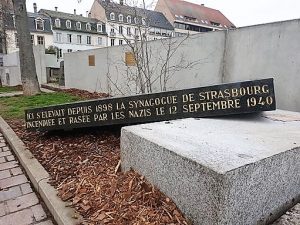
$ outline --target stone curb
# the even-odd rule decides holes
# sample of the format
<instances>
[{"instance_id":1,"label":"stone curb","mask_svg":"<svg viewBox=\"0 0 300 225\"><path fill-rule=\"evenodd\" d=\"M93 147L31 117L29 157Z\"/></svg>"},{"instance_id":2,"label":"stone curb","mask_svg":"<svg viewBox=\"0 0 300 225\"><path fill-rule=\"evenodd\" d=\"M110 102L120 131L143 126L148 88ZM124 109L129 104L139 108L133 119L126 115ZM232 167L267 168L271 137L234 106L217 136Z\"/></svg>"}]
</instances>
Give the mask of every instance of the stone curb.
<instances>
[{"instance_id":1,"label":"stone curb","mask_svg":"<svg viewBox=\"0 0 300 225\"><path fill-rule=\"evenodd\" d=\"M69 207L67 202L63 202L57 195L57 190L51 186L48 182L50 177L48 173L44 168L37 160L30 151L26 148L24 143L20 139L12 129L0 115L0 130L13 151L16 155L21 164L25 170L36 191L38 192L48 208L58 225L73 225L77 224L81 222L81 218L75 211L75 210ZM78 218L80 219L75 219L75 217Z\"/></svg>"}]
</instances>

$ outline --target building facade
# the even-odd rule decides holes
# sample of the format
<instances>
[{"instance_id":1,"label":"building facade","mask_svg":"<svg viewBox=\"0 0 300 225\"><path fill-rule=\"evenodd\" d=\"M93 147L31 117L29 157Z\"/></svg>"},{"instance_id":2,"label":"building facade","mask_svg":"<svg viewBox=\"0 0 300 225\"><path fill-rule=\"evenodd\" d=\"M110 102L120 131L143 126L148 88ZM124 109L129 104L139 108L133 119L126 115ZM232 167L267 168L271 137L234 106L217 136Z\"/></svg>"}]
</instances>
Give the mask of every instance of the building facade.
<instances>
[{"instance_id":1,"label":"building facade","mask_svg":"<svg viewBox=\"0 0 300 225\"><path fill-rule=\"evenodd\" d=\"M65 13L57 11L57 7L55 11L42 9L38 12L50 18L53 35L53 45L56 49L57 53L59 59L62 59L64 53L99 48L107 46L107 39L106 28L105 24L99 20L91 18L85 17L76 14L76 10L74 10L74 14Z\"/></svg>"},{"instance_id":2,"label":"building facade","mask_svg":"<svg viewBox=\"0 0 300 225\"><path fill-rule=\"evenodd\" d=\"M35 3L33 13L28 12L28 23L29 29L31 36L31 41L33 45L41 45L47 48L53 44L53 36L50 22L50 18L42 14L37 12L36 4ZM15 17L14 13L11 11L6 13L4 21L5 25L5 53L10 53L15 52L19 50L19 39L16 28Z\"/></svg>"},{"instance_id":3,"label":"building facade","mask_svg":"<svg viewBox=\"0 0 300 225\"><path fill-rule=\"evenodd\" d=\"M158 1L154 10L163 13L170 23L174 26L175 30L175 36L181 36L187 34L194 34L200 32L207 32L211 31L229 29L236 28L234 24L231 22L218 10L206 7L203 3L200 5L180 0L158 0Z\"/></svg>"},{"instance_id":4,"label":"building facade","mask_svg":"<svg viewBox=\"0 0 300 225\"><path fill-rule=\"evenodd\" d=\"M100 20L105 21L107 29L108 37L108 46L128 44L128 42L133 42L136 40L140 40L142 35L147 40L153 40L170 37L174 36L174 28L162 13L141 8L136 7L132 7L124 4L122 0L118 4L109 0L95 0L90 11L91 17L96 18Z\"/></svg>"}]
</instances>

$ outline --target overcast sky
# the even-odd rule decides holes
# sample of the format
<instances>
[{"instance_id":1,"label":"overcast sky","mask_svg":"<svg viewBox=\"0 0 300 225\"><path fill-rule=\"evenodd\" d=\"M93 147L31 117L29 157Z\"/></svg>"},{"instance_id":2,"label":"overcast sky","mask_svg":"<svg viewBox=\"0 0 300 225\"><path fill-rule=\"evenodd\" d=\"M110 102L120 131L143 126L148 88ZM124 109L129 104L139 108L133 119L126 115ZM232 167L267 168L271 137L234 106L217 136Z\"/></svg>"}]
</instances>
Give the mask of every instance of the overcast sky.
<instances>
[{"instance_id":1,"label":"overcast sky","mask_svg":"<svg viewBox=\"0 0 300 225\"><path fill-rule=\"evenodd\" d=\"M199 4L205 4L205 6L220 10L226 17L238 27L251 25L271 22L292 19L296 19L300 18L300 0L187 0L187 1ZM72 13L75 8L79 14L86 15L86 11L90 10L94 0L84 0L80 3L76 0L27 0L27 10L32 13L33 9L33 3L36 2L39 9L43 8L46 9L50 9L54 10L54 7L57 6L59 11ZM152 0L148 0L149 3Z\"/></svg>"}]
</instances>

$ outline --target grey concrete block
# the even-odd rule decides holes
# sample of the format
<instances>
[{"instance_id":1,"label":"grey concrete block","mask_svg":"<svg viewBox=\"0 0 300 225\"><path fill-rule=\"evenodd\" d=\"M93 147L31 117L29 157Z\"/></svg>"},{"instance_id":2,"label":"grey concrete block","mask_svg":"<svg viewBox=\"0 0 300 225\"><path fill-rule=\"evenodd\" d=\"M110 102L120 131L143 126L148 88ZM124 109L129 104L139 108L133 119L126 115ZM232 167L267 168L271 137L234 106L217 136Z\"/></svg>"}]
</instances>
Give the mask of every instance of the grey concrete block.
<instances>
[{"instance_id":1,"label":"grey concrete block","mask_svg":"<svg viewBox=\"0 0 300 225\"><path fill-rule=\"evenodd\" d=\"M260 114L235 116L219 118L188 119L132 126L123 128L121 138L121 150L122 170L128 170L132 168L143 175L163 192L173 199L182 212L196 224L203 225L245 225L268 224L276 219L300 200L300 114L284 111L276 111Z\"/></svg>"}]
</instances>

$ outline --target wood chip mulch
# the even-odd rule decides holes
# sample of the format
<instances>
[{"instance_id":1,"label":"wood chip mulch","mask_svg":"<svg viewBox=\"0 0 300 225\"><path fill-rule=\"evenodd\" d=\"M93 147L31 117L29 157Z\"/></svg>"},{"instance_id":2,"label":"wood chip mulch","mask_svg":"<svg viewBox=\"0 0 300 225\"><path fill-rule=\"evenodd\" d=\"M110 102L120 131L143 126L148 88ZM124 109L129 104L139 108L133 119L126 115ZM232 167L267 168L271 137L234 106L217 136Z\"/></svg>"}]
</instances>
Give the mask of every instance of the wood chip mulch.
<instances>
[{"instance_id":1,"label":"wood chip mulch","mask_svg":"<svg viewBox=\"0 0 300 225\"><path fill-rule=\"evenodd\" d=\"M51 177L50 184L54 186L58 191L59 197L65 201L70 201L70 205L75 208L84 219L83 225L100 225L104 224L121 225L150 225L167 224L171 225L178 224L192 224L187 221L171 199L166 196L146 181L144 177L133 171L125 172L121 172L120 163L120 127L106 128L96 128L82 129L64 132L60 131L44 133L32 132L26 131L22 120L9 120L9 124L33 154L49 173Z\"/></svg>"},{"instance_id":2,"label":"wood chip mulch","mask_svg":"<svg viewBox=\"0 0 300 225\"><path fill-rule=\"evenodd\" d=\"M109 95L105 93L100 93L94 92L92 93L87 91L75 89L71 88L72 89L59 90L60 92L69 93L69 94L77 96L83 99L97 99L107 97L109 97Z\"/></svg>"}]
</instances>

